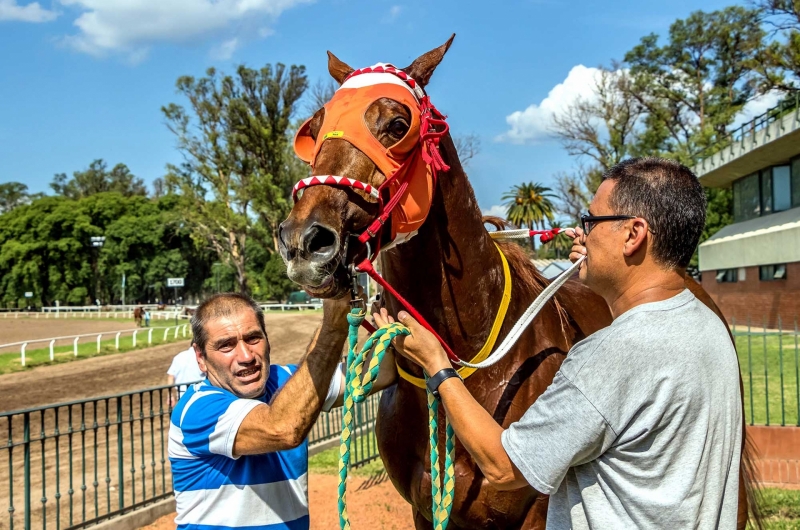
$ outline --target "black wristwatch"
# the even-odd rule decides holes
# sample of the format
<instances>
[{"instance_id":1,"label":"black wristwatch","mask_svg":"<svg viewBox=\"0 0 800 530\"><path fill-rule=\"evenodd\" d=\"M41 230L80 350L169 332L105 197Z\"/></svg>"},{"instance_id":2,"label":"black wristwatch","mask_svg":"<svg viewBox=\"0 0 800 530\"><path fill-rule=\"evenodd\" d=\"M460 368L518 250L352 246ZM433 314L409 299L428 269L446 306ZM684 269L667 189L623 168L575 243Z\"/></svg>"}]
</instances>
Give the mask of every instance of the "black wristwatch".
<instances>
[{"instance_id":1,"label":"black wristwatch","mask_svg":"<svg viewBox=\"0 0 800 530\"><path fill-rule=\"evenodd\" d=\"M452 368L444 368L426 380L426 385L428 389L437 400L440 396L438 389L441 384L446 380L452 377L456 377L461 378L457 371Z\"/></svg>"}]
</instances>

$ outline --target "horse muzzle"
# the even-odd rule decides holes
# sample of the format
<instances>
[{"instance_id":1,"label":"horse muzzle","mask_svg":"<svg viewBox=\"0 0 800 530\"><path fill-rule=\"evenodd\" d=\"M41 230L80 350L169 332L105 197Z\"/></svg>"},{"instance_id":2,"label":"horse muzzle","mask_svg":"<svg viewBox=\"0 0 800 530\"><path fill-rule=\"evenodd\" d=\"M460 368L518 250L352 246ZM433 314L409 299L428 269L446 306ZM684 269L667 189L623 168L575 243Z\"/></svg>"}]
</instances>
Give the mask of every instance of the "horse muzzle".
<instances>
[{"instance_id":1,"label":"horse muzzle","mask_svg":"<svg viewBox=\"0 0 800 530\"><path fill-rule=\"evenodd\" d=\"M279 246L281 255L286 265L288 278L298 284L313 296L324 298L336 297L347 289L347 270L342 266L343 256L346 252L339 235L334 229L318 221L303 223L295 223L291 218L282 224L279 230Z\"/></svg>"}]
</instances>

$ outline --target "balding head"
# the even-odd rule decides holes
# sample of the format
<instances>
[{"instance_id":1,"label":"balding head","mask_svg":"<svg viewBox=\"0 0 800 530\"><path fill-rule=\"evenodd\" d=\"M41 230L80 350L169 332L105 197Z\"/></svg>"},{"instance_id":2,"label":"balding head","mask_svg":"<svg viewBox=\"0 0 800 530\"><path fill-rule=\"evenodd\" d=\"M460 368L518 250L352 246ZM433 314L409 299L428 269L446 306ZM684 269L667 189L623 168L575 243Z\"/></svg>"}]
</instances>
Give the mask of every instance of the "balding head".
<instances>
[{"instance_id":1,"label":"balding head","mask_svg":"<svg viewBox=\"0 0 800 530\"><path fill-rule=\"evenodd\" d=\"M266 336L265 322L263 312L256 302L248 296L236 293L219 293L205 300L197 309L191 321L193 341L202 354L206 355L206 346L208 339L208 333L205 325L211 320L222 317L229 317L242 311L252 311L255 315L262 330Z\"/></svg>"}]
</instances>

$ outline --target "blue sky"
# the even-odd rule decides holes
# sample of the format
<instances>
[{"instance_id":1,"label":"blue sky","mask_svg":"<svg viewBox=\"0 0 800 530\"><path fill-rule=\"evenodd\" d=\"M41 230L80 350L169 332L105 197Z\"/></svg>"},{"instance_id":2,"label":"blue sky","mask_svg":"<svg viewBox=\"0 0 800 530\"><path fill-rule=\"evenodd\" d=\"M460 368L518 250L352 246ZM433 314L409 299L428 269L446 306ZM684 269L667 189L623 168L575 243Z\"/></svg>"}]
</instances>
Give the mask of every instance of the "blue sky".
<instances>
[{"instance_id":1,"label":"blue sky","mask_svg":"<svg viewBox=\"0 0 800 530\"><path fill-rule=\"evenodd\" d=\"M255 68L267 63L304 64L312 81L328 78L325 51L329 49L354 68L387 61L402 67L456 33L455 42L427 89L438 108L447 114L454 134L478 134L483 148L467 169L482 209L500 204L500 197L512 184L532 180L552 185L554 173L570 170L576 164L547 133L547 121L572 99L589 89L592 67L618 59L650 31L664 35L672 21L697 9L712 10L732 3L713 0L642 1L638 0L539 0L492 2L389 0L63 0L32 3L25 0L0 0L0 182L22 181L33 191L48 191L53 174L84 169L95 157L127 164L135 174L149 182L163 174L165 164L181 160L172 135L165 127L160 107L171 102L184 103L175 93L174 82L180 74L201 75L209 65L230 72L241 62Z\"/></svg>"}]
</instances>

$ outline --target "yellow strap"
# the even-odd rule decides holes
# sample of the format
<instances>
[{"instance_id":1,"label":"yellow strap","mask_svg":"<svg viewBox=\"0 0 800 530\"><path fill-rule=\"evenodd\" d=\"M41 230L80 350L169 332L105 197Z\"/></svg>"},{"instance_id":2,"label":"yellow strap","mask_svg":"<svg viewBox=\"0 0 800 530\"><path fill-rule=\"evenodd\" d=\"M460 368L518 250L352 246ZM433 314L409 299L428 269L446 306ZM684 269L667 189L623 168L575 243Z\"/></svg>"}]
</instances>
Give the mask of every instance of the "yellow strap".
<instances>
[{"instance_id":1,"label":"yellow strap","mask_svg":"<svg viewBox=\"0 0 800 530\"><path fill-rule=\"evenodd\" d=\"M486 359L494 348L508 308L511 300L512 280L509 267L506 259L499 247L495 244L499 252L503 266L504 278L504 289L499 309L486 342L480 351L469 362L472 364L478 363ZM397 370L400 377L420 388L426 389L425 380L414 376L397 365ZM464 366L456 369L462 379L466 379L478 369Z\"/></svg>"}]
</instances>

